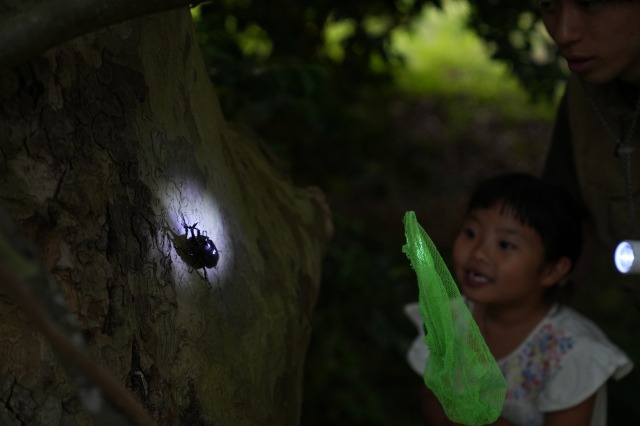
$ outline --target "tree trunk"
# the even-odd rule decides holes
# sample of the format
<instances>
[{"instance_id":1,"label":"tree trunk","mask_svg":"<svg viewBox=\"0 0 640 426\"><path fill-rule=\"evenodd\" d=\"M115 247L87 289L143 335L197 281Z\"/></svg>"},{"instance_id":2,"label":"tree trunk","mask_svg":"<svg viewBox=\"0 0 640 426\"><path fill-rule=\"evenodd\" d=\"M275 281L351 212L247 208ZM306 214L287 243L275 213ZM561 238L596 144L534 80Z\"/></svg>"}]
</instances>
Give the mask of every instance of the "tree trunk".
<instances>
[{"instance_id":1,"label":"tree trunk","mask_svg":"<svg viewBox=\"0 0 640 426\"><path fill-rule=\"evenodd\" d=\"M296 188L273 168L255 140L231 129L224 121L203 63L188 9L132 20L76 39L0 75L0 205L36 247L41 261L54 277L86 341L90 355L136 396L159 424L264 425L298 425L302 395L302 370L310 332L310 317L320 284L321 258L331 233L329 214L319 190ZM92 423L60 361L44 338L33 327L22 306L0 289L0 424L5 425L79 425ZM202 246L205 234L216 246L220 255L216 267L203 269Z\"/></svg>"}]
</instances>

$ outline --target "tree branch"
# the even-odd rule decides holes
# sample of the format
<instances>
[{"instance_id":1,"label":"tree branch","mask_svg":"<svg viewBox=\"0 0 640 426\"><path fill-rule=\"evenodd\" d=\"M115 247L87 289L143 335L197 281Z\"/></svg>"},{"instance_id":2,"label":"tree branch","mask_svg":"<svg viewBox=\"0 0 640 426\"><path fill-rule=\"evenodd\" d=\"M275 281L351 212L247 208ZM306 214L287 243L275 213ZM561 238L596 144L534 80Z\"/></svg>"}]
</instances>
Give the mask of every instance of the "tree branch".
<instances>
[{"instance_id":1,"label":"tree branch","mask_svg":"<svg viewBox=\"0 0 640 426\"><path fill-rule=\"evenodd\" d=\"M46 1L0 20L0 71L11 68L53 47L77 37L126 20L197 4L204 1L176 0L54 0Z\"/></svg>"}]
</instances>

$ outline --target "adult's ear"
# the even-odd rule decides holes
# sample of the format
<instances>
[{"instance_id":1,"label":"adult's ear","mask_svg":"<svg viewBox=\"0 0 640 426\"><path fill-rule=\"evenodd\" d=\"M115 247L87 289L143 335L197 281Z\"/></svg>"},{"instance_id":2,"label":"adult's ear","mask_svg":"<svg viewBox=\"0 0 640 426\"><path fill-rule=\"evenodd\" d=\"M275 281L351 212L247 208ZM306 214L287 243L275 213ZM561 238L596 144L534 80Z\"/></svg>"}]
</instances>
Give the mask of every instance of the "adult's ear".
<instances>
[{"instance_id":1,"label":"adult's ear","mask_svg":"<svg viewBox=\"0 0 640 426\"><path fill-rule=\"evenodd\" d=\"M548 264L545 268L542 285L546 287L550 287L558 283L568 275L570 271L572 266L572 262L569 258L565 256L554 262Z\"/></svg>"}]
</instances>

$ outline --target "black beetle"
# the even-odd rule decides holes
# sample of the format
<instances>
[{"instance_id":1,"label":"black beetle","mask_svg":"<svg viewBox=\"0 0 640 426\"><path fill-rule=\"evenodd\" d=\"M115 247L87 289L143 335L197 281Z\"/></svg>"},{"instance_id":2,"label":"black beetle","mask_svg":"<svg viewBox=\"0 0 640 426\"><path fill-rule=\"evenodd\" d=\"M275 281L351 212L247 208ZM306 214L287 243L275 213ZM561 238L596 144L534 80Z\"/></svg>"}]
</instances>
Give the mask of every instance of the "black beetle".
<instances>
[{"instance_id":1,"label":"black beetle","mask_svg":"<svg viewBox=\"0 0 640 426\"><path fill-rule=\"evenodd\" d=\"M204 278L211 287L207 277L206 269L216 267L219 260L219 253L213 241L196 227L197 222L190 226L185 223L183 218L183 225L186 235L186 241L183 247L176 248L183 253L189 266L195 269L203 269L204 274ZM189 237L189 230L192 235Z\"/></svg>"}]
</instances>

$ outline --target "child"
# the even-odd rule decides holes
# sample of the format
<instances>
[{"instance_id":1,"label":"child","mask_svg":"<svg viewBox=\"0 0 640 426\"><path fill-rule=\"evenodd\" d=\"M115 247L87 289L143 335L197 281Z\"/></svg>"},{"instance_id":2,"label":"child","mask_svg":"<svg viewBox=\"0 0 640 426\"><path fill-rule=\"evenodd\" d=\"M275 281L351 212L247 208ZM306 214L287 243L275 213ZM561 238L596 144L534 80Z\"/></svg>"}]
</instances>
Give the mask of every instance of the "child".
<instances>
[{"instance_id":1,"label":"child","mask_svg":"<svg viewBox=\"0 0 640 426\"><path fill-rule=\"evenodd\" d=\"M560 296L567 288L567 278L580 255L582 240L580 213L569 194L557 187L525 174L506 174L484 181L472 195L463 226L455 241L453 251L454 275L488 347L496 359L507 383L507 393L501 416L494 425L536 426L541 425L604 426L606 422L606 382L611 377L618 379L626 375L633 367L631 362L592 322L561 302ZM418 327L420 334L409 350L408 361L420 376L428 359L428 349L423 342L424 334L417 304L406 306L406 311ZM451 425L434 395L425 386L423 394L423 410L430 426Z\"/></svg>"}]
</instances>

